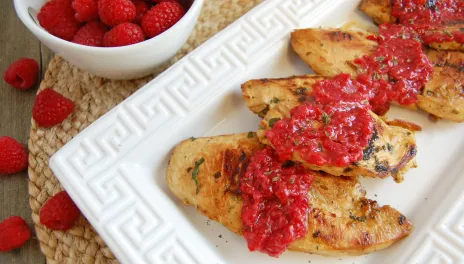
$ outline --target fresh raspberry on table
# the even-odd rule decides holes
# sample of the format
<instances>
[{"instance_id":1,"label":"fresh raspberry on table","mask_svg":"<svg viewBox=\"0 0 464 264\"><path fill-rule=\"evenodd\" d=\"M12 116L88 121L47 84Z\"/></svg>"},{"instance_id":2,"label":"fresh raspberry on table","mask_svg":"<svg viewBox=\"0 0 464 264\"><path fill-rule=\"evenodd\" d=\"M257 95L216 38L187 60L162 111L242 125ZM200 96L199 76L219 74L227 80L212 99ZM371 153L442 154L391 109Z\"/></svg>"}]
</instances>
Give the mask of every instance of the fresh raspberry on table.
<instances>
[{"instance_id":1,"label":"fresh raspberry on table","mask_svg":"<svg viewBox=\"0 0 464 264\"><path fill-rule=\"evenodd\" d=\"M41 26L45 29L51 34L63 39L70 41L79 29L81 25L75 18L75 12L72 6L72 0L52 0L43 5L37 17Z\"/></svg>"},{"instance_id":2,"label":"fresh raspberry on table","mask_svg":"<svg viewBox=\"0 0 464 264\"><path fill-rule=\"evenodd\" d=\"M0 252L7 252L19 248L25 244L29 239L31 234L28 226L26 222L21 217L17 216L12 216L7 218L0 223Z\"/></svg>"},{"instance_id":3,"label":"fresh raspberry on table","mask_svg":"<svg viewBox=\"0 0 464 264\"><path fill-rule=\"evenodd\" d=\"M149 9L148 5L145 1L141 0L134 0L133 2L136 8L136 16L133 22L139 24L141 23L143 17L148 10Z\"/></svg>"},{"instance_id":4,"label":"fresh raspberry on table","mask_svg":"<svg viewBox=\"0 0 464 264\"><path fill-rule=\"evenodd\" d=\"M0 174L14 174L22 171L27 168L28 162L28 156L23 145L22 146L19 142L12 138L7 136L2 136L0 139Z\"/></svg>"},{"instance_id":5,"label":"fresh raspberry on table","mask_svg":"<svg viewBox=\"0 0 464 264\"><path fill-rule=\"evenodd\" d=\"M104 46L108 47L112 47L123 46L134 44L145 40L145 36L142 30L138 25L131 23L124 23L115 27L105 34L104 39Z\"/></svg>"},{"instance_id":6,"label":"fresh raspberry on table","mask_svg":"<svg viewBox=\"0 0 464 264\"><path fill-rule=\"evenodd\" d=\"M47 88L38 94L34 103L32 116L39 126L46 127L50 127L59 124L67 118L72 112L74 108L74 103L70 100L50 88Z\"/></svg>"},{"instance_id":7,"label":"fresh raspberry on table","mask_svg":"<svg viewBox=\"0 0 464 264\"><path fill-rule=\"evenodd\" d=\"M36 82L38 77L39 67L38 63L34 59L26 58L21 58L10 65L7 69L4 74L4 79L6 83L17 89L26 90L34 86Z\"/></svg>"},{"instance_id":8,"label":"fresh raspberry on table","mask_svg":"<svg viewBox=\"0 0 464 264\"><path fill-rule=\"evenodd\" d=\"M66 191L61 191L48 200L42 207L39 214L40 218L40 223L53 230L67 230L71 228L76 220L80 214L79 210L75 204L68 195Z\"/></svg>"},{"instance_id":9,"label":"fresh raspberry on table","mask_svg":"<svg viewBox=\"0 0 464 264\"><path fill-rule=\"evenodd\" d=\"M90 46L100 47L103 46L103 38L106 32L107 32L106 25L99 21L93 21L88 23L79 30L74 37L72 41L72 42L83 45Z\"/></svg>"},{"instance_id":10,"label":"fresh raspberry on table","mask_svg":"<svg viewBox=\"0 0 464 264\"><path fill-rule=\"evenodd\" d=\"M180 20L185 13L183 6L177 2L161 2L153 7L147 12L143 18L141 26L143 30L148 37L153 37L158 35L165 31L175 24L176 22Z\"/></svg>"},{"instance_id":11,"label":"fresh raspberry on table","mask_svg":"<svg viewBox=\"0 0 464 264\"><path fill-rule=\"evenodd\" d=\"M98 10L100 18L104 23L110 26L115 26L122 23L131 22L135 18L136 14L136 8L133 2L129 0L98 0Z\"/></svg>"},{"instance_id":12,"label":"fresh raspberry on table","mask_svg":"<svg viewBox=\"0 0 464 264\"><path fill-rule=\"evenodd\" d=\"M73 0L72 5L72 6L76 13L75 12L75 17L77 21L82 22L89 22L98 19L98 11L97 0Z\"/></svg>"}]
</instances>

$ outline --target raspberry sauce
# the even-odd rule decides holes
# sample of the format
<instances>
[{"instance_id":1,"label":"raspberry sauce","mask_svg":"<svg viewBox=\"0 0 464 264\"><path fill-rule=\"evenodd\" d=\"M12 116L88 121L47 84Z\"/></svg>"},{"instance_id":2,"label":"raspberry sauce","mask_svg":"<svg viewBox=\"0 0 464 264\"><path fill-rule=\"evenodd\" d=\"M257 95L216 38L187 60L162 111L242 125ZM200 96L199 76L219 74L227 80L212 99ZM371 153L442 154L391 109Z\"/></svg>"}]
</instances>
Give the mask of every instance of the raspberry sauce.
<instances>
[{"instance_id":1,"label":"raspberry sauce","mask_svg":"<svg viewBox=\"0 0 464 264\"><path fill-rule=\"evenodd\" d=\"M244 203L242 210L242 222L244 226L244 235L250 251L260 251L276 258L285 251L290 243L305 236L307 232L309 202L307 193L314 179L314 173L299 164L291 162L281 163L276 153L271 147L267 147L257 152L251 159L244 176L241 180L241 190Z\"/></svg>"},{"instance_id":2,"label":"raspberry sauce","mask_svg":"<svg viewBox=\"0 0 464 264\"><path fill-rule=\"evenodd\" d=\"M447 31L445 26L464 22L464 1L460 0L393 0L392 15L397 18L400 24L407 25L417 31L425 44L428 44L434 42L456 41L460 43L464 43L464 32L460 29L456 29L451 31Z\"/></svg>"}]
</instances>

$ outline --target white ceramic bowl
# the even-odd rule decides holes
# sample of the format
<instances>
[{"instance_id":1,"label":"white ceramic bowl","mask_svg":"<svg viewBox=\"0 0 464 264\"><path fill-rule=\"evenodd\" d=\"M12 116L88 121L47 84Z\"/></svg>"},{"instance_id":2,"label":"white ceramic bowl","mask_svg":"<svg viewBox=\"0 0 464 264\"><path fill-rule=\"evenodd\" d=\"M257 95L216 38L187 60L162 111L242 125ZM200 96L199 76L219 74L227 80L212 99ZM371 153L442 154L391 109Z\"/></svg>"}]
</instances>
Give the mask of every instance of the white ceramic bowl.
<instances>
[{"instance_id":1,"label":"white ceramic bowl","mask_svg":"<svg viewBox=\"0 0 464 264\"><path fill-rule=\"evenodd\" d=\"M130 79L144 76L150 74L157 67L171 59L187 40L193 29L196 23L203 4L203 0L194 0L190 8L180 21L166 31L159 35L143 42L132 45L120 47L92 47L75 44L71 42L63 40L50 34L39 25L36 18L37 13L47 0L14 0L15 9L19 17L28 29L44 44L56 53L60 55L79 68L84 69L98 76L113 79Z\"/></svg>"}]
</instances>

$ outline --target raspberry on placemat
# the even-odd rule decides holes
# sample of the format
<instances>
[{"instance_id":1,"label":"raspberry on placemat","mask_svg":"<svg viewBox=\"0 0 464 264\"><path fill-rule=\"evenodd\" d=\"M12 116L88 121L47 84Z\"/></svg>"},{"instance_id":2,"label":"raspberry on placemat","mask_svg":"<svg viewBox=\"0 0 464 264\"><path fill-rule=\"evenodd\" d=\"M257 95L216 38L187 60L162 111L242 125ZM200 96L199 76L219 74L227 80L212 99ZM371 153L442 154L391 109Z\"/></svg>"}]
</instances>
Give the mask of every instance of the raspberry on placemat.
<instances>
[{"instance_id":1,"label":"raspberry on placemat","mask_svg":"<svg viewBox=\"0 0 464 264\"><path fill-rule=\"evenodd\" d=\"M124 23L115 27L105 34L104 39L104 45L107 47L111 47L124 46L134 44L145 40L144 34L142 30L138 25L131 23Z\"/></svg>"},{"instance_id":2,"label":"raspberry on placemat","mask_svg":"<svg viewBox=\"0 0 464 264\"><path fill-rule=\"evenodd\" d=\"M92 46L99 47L103 46L103 39L106 32L107 32L106 25L99 21L93 21L88 23L79 30L74 37L72 41L75 43L88 46Z\"/></svg>"},{"instance_id":3,"label":"raspberry on placemat","mask_svg":"<svg viewBox=\"0 0 464 264\"><path fill-rule=\"evenodd\" d=\"M4 79L8 84L17 89L26 90L34 86L37 81L39 69L39 65L34 59L26 58L21 58L10 65L7 69L4 74Z\"/></svg>"},{"instance_id":4,"label":"raspberry on placemat","mask_svg":"<svg viewBox=\"0 0 464 264\"><path fill-rule=\"evenodd\" d=\"M37 17L41 26L53 35L66 40L71 40L79 29L81 25L75 18L75 12L72 6L72 0L51 0L44 5L41 9Z\"/></svg>"},{"instance_id":5,"label":"raspberry on placemat","mask_svg":"<svg viewBox=\"0 0 464 264\"><path fill-rule=\"evenodd\" d=\"M23 145L22 145L16 140L10 137L6 136L2 136L0 139L0 174L12 174L20 172L26 169L28 164L28 156Z\"/></svg>"},{"instance_id":6,"label":"raspberry on placemat","mask_svg":"<svg viewBox=\"0 0 464 264\"><path fill-rule=\"evenodd\" d=\"M50 127L59 124L67 118L72 112L74 108L74 103L70 100L50 88L47 88L38 94L34 103L32 116L39 126L46 127Z\"/></svg>"},{"instance_id":7,"label":"raspberry on placemat","mask_svg":"<svg viewBox=\"0 0 464 264\"><path fill-rule=\"evenodd\" d=\"M98 13L97 0L73 0L72 5L73 9L76 11L75 18L80 22L89 22L98 19Z\"/></svg>"},{"instance_id":8,"label":"raspberry on placemat","mask_svg":"<svg viewBox=\"0 0 464 264\"><path fill-rule=\"evenodd\" d=\"M147 37L152 37L156 36L160 34L168 29L181 19L185 13L185 9L177 2L162 2L156 5L149 10L145 15L142 20L142 28Z\"/></svg>"},{"instance_id":9,"label":"raspberry on placemat","mask_svg":"<svg viewBox=\"0 0 464 264\"><path fill-rule=\"evenodd\" d=\"M115 26L122 23L131 22L135 18L136 14L136 8L132 1L128 0L98 0L98 11L101 19L104 24L111 26Z\"/></svg>"},{"instance_id":10,"label":"raspberry on placemat","mask_svg":"<svg viewBox=\"0 0 464 264\"><path fill-rule=\"evenodd\" d=\"M41 224L53 230L66 230L70 229L73 225L75 221L80 215L80 211L65 191L63 191L58 193L48 200L42 207L39 214Z\"/></svg>"},{"instance_id":11,"label":"raspberry on placemat","mask_svg":"<svg viewBox=\"0 0 464 264\"><path fill-rule=\"evenodd\" d=\"M18 216L11 216L0 223L0 252L7 252L20 247L24 245L29 239L31 234L28 226L24 219Z\"/></svg>"}]
</instances>

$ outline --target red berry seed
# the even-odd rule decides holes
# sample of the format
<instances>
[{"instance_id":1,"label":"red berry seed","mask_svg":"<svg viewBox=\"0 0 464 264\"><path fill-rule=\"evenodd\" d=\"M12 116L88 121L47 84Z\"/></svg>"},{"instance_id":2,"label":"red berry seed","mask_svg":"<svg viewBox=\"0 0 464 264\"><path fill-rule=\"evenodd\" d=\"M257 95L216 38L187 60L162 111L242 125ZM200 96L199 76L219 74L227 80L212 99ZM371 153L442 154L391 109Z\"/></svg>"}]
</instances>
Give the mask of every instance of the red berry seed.
<instances>
[{"instance_id":1,"label":"red berry seed","mask_svg":"<svg viewBox=\"0 0 464 264\"><path fill-rule=\"evenodd\" d=\"M38 94L35 101L32 114L34 119L40 126L45 127L50 127L59 124L67 118L72 112L74 108L74 103L70 100L50 88L47 88Z\"/></svg>"},{"instance_id":2,"label":"red berry seed","mask_svg":"<svg viewBox=\"0 0 464 264\"><path fill-rule=\"evenodd\" d=\"M18 216L12 216L7 218L0 223L0 252L7 252L19 248L25 244L29 239L31 234L28 226L24 219Z\"/></svg>"},{"instance_id":3,"label":"red berry seed","mask_svg":"<svg viewBox=\"0 0 464 264\"><path fill-rule=\"evenodd\" d=\"M103 39L106 32L107 32L106 25L99 21L93 21L88 23L79 30L74 37L72 41L75 43L88 46L92 46L99 47L103 46Z\"/></svg>"},{"instance_id":4,"label":"red berry seed","mask_svg":"<svg viewBox=\"0 0 464 264\"><path fill-rule=\"evenodd\" d=\"M105 34L104 39L104 45L107 47L111 47L124 46L133 44L146 40L142 30L138 25L131 23L124 23L115 27Z\"/></svg>"},{"instance_id":5,"label":"red berry seed","mask_svg":"<svg viewBox=\"0 0 464 264\"><path fill-rule=\"evenodd\" d=\"M80 27L80 23L75 19L75 12L72 6L72 0L52 0L43 5L37 17L41 26L45 29L51 34L68 41L72 39Z\"/></svg>"},{"instance_id":6,"label":"red berry seed","mask_svg":"<svg viewBox=\"0 0 464 264\"><path fill-rule=\"evenodd\" d=\"M136 8L132 1L128 0L98 0L98 11L101 19L104 24L111 26L115 26L119 24L127 22L131 22L136 16Z\"/></svg>"},{"instance_id":7,"label":"red berry seed","mask_svg":"<svg viewBox=\"0 0 464 264\"><path fill-rule=\"evenodd\" d=\"M143 18L141 26L144 32L148 37L152 37L156 36L160 34L168 29L181 19L185 12L184 8L177 2L161 2L153 7L147 12Z\"/></svg>"},{"instance_id":8,"label":"red berry seed","mask_svg":"<svg viewBox=\"0 0 464 264\"><path fill-rule=\"evenodd\" d=\"M41 224L53 230L67 230L71 228L79 216L80 215L80 211L65 191L63 191L58 193L48 200L42 207L39 214Z\"/></svg>"},{"instance_id":9,"label":"red berry seed","mask_svg":"<svg viewBox=\"0 0 464 264\"><path fill-rule=\"evenodd\" d=\"M25 150L24 146L14 139L10 137L6 136L2 136L0 139L0 174L14 174L22 171L27 168L28 162L28 156Z\"/></svg>"},{"instance_id":10,"label":"red berry seed","mask_svg":"<svg viewBox=\"0 0 464 264\"><path fill-rule=\"evenodd\" d=\"M17 89L26 90L34 86L36 82L38 77L39 67L38 63L34 60L29 58L21 58L10 65L7 69L4 74L4 79L8 84Z\"/></svg>"}]
</instances>

